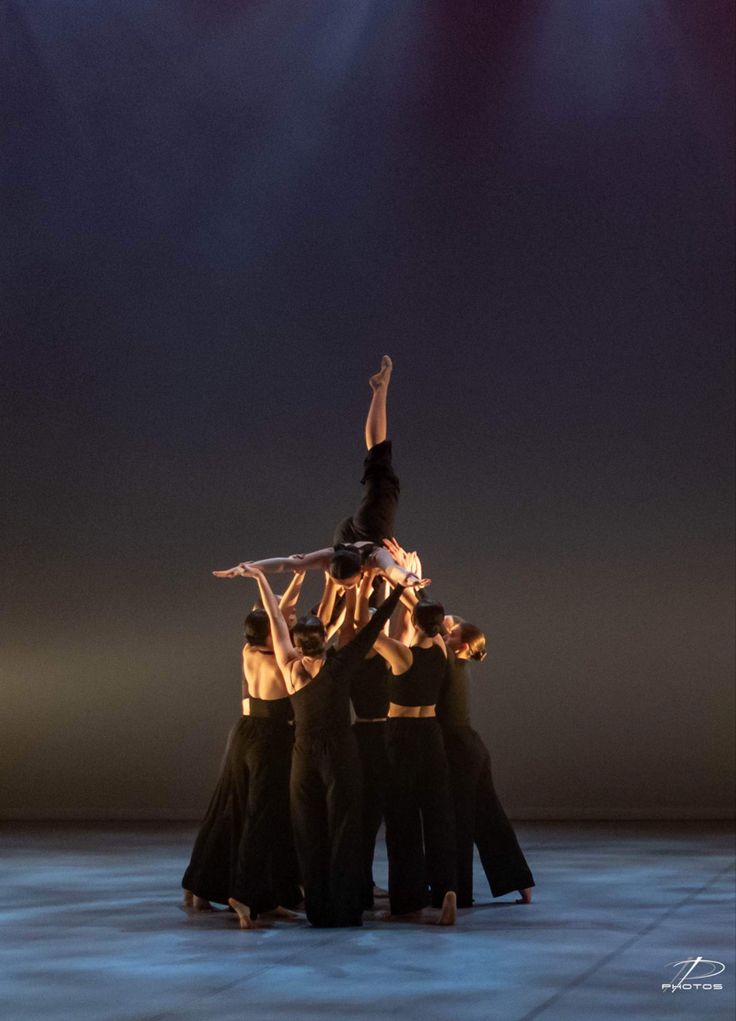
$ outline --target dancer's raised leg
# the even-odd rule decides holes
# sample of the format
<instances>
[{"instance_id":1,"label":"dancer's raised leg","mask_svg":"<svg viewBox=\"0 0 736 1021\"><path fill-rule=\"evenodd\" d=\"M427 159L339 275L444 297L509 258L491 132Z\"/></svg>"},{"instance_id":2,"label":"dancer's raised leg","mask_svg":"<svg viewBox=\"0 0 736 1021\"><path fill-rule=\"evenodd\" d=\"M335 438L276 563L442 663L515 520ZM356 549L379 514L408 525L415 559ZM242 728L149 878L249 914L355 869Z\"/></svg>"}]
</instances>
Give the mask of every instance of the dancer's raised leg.
<instances>
[{"instance_id":1,"label":"dancer's raised leg","mask_svg":"<svg viewBox=\"0 0 736 1021\"><path fill-rule=\"evenodd\" d=\"M391 358L387 355L383 355L381 362L381 366L378 372L370 377L369 381L373 394L365 425L365 442L368 450L387 439L387 393L393 366Z\"/></svg>"}]
</instances>

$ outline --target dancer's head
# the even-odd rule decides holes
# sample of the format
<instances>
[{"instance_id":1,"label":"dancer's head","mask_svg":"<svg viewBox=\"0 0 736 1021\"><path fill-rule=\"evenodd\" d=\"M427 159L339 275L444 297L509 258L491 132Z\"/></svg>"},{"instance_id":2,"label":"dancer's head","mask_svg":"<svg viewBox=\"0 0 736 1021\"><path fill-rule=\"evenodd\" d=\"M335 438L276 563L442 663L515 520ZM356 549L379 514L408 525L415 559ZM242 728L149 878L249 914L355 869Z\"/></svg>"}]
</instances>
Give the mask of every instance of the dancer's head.
<instances>
[{"instance_id":1,"label":"dancer's head","mask_svg":"<svg viewBox=\"0 0 736 1021\"><path fill-rule=\"evenodd\" d=\"M330 575L345 588L353 588L360 582L361 556L357 550L347 549L336 549L333 554L330 561Z\"/></svg>"},{"instance_id":2,"label":"dancer's head","mask_svg":"<svg viewBox=\"0 0 736 1021\"><path fill-rule=\"evenodd\" d=\"M248 645L271 647L272 643L269 618L268 615L264 609L256 608L251 611L245 619L244 624L244 630L245 640Z\"/></svg>"},{"instance_id":3,"label":"dancer's head","mask_svg":"<svg viewBox=\"0 0 736 1021\"><path fill-rule=\"evenodd\" d=\"M455 654L458 659L481 661L486 658L486 638L483 632L476 626L468 622L455 620L445 637L446 644Z\"/></svg>"},{"instance_id":4,"label":"dancer's head","mask_svg":"<svg viewBox=\"0 0 736 1021\"><path fill-rule=\"evenodd\" d=\"M326 634L324 626L319 617L312 615L300 617L294 626L292 633L293 641L297 650L302 656L313 657L320 657L324 651L326 640Z\"/></svg>"},{"instance_id":5,"label":"dancer's head","mask_svg":"<svg viewBox=\"0 0 736 1021\"><path fill-rule=\"evenodd\" d=\"M439 602L426 599L417 603L412 614L412 622L415 628L419 630L428 637L434 637L441 633L444 617L444 607Z\"/></svg>"}]
</instances>

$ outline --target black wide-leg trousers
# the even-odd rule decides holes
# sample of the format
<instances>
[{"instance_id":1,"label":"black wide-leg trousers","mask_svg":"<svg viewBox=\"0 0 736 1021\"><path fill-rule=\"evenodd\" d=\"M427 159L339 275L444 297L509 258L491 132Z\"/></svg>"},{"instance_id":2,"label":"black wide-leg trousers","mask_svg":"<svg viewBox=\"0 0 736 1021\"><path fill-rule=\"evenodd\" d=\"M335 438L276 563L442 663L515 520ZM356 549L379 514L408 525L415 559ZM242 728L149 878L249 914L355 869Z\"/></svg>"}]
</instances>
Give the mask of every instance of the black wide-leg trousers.
<instances>
[{"instance_id":1,"label":"black wide-leg trousers","mask_svg":"<svg viewBox=\"0 0 736 1021\"><path fill-rule=\"evenodd\" d=\"M299 877L289 812L289 782L294 730L283 721L243 716L230 732L218 782L194 845L190 862L182 881L184 888L205 899L225 904L232 897L248 905L254 915L281 906L294 906L300 902Z\"/></svg>"},{"instance_id":2,"label":"black wide-leg trousers","mask_svg":"<svg viewBox=\"0 0 736 1021\"><path fill-rule=\"evenodd\" d=\"M352 730L347 728L337 734L304 737L298 736L294 748L291 775L291 811L298 858L304 885L306 915L311 924L317 927L361 926L363 905L362 840L362 777L359 756Z\"/></svg>"},{"instance_id":3,"label":"black wide-leg trousers","mask_svg":"<svg viewBox=\"0 0 736 1021\"><path fill-rule=\"evenodd\" d=\"M492 774L490 755L480 736L468 725L444 727L444 740L449 766L455 821L458 889L458 907L470 907L473 902L473 867L474 845L478 848L479 856L493 896L498 897L513 891L534 886L534 880L516 836L495 791Z\"/></svg>"},{"instance_id":4,"label":"black wide-leg trousers","mask_svg":"<svg viewBox=\"0 0 736 1021\"><path fill-rule=\"evenodd\" d=\"M363 807L362 840L363 906L367 910L374 906L373 890L374 884L373 867L376 839L381 822L384 817L389 767L386 744L386 722L355 722L352 729L356 739L361 764L363 780Z\"/></svg>"},{"instance_id":5,"label":"black wide-leg trousers","mask_svg":"<svg viewBox=\"0 0 736 1021\"><path fill-rule=\"evenodd\" d=\"M389 763L389 781L386 808L386 837L389 866L389 890L391 913L404 914L417 911L431 903L440 907L445 892L456 889L455 862L455 841L448 766L440 727L435 717L415 718L400 717L387 720L387 751Z\"/></svg>"}]
</instances>

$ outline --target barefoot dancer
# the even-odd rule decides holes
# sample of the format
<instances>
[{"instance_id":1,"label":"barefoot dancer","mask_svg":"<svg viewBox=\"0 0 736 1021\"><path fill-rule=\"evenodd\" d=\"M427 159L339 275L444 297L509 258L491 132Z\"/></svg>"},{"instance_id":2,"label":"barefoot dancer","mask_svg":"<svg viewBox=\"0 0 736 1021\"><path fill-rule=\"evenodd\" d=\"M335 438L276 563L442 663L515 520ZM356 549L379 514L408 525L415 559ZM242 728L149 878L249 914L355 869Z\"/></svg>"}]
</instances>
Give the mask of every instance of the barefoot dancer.
<instances>
[{"instance_id":1,"label":"barefoot dancer","mask_svg":"<svg viewBox=\"0 0 736 1021\"><path fill-rule=\"evenodd\" d=\"M445 617L449 669L437 709L437 716L442 727L446 751L450 767L451 784L455 813L458 880L458 907L470 907L473 902L473 857L475 844L493 896L498 897L516 890L521 894L517 903L530 903L534 881L511 824L498 798L493 783L490 755L480 736L471 728L468 701L469 660L482 661L485 657L485 637L480 629L457 618Z\"/></svg>"},{"instance_id":2,"label":"barefoot dancer","mask_svg":"<svg viewBox=\"0 0 736 1021\"><path fill-rule=\"evenodd\" d=\"M243 715L230 734L218 783L193 848L191 860L182 880L186 904L200 910L210 909L210 901L229 904L238 912L241 928L255 928L257 915L275 910L284 915L301 900L289 810L289 779L293 742L292 711L284 681L274 657L268 617L264 610L253 610L245 621L246 644L243 651L243 671L249 697L249 715Z\"/></svg>"},{"instance_id":3,"label":"barefoot dancer","mask_svg":"<svg viewBox=\"0 0 736 1021\"><path fill-rule=\"evenodd\" d=\"M415 643L411 646L379 633L374 646L390 665L388 731L389 783L386 810L386 836L389 864L389 893L392 916L421 920L421 910L430 903L441 908L438 925L454 925L456 917L455 849L448 769L440 728L435 717L435 707L447 666L446 652L439 634L445 612L439 603L427 601L418 604L413 613L412 622L416 631ZM363 600L362 613L367 610Z\"/></svg>"},{"instance_id":4,"label":"barefoot dancer","mask_svg":"<svg viewBox=\"0 0 736 1021\"><path fill-rule=\"evenodd\" d=\"M456 829L458 907L472 907L474 843L477 848L493 896L498 897L517 889L520 897L517 903L531 903L534 881L513 829L497 796L492 779L490 755L481 738L471 727L468 702L469 660L482 661L486 654L486 639L481 630L457 617L446 616L443 622L444 641L448 649L448 667L436 709L437 718L441 726L448 760ZM411 565L406 552L395 539L386 539L385 544L398 563ZM410 590L402 598L408 606L414 607L419 601Z\"/></svg>"},{"instance_id":5,"label":"barefoot dancer","mask_svg":"<svg viewBox=\"0 0 736 1021\"><path fill-rule=\"evenodd\" d=\"M419 580L397 564L381 541L393 535L400 485L392 466L392 444L387 438L386 400L392 365L391 359L384 355L379 372L369 380L373 394L365 426L365 440L368 452L364 462L364 474L361 481L365 488L361 503L351 517L345 519L336 529L333 546L306 554L297 554L244 563L228 570L212 572L218 578L238 577L243 567L254 566L268 574L288 570L328 570L344 590L357 586L363 569L377 569L391 584L414 585Z\"/></svg>"},{"instance_id":6,"label":"barefoot dancer","mask_svg":"<svg viewBox=\"0 0 736 1021\"><path fill-rule=\"evenodd\" d=\"M357 670L398 601L402 591L398 586L367 624L344 646L326 656L324 624L317 617L300 618L294 629L294 645L263 571L249 566L243 573L257 579L261 596L270 618L275 652L294 706L296 734L291 777L291 802L293 826L304 885L307 917L312 925L319 927L361 926L363 905L361 857L361 771L355 740L350 726L349 687L352 674Z\"/></svg>"}]
</instances>

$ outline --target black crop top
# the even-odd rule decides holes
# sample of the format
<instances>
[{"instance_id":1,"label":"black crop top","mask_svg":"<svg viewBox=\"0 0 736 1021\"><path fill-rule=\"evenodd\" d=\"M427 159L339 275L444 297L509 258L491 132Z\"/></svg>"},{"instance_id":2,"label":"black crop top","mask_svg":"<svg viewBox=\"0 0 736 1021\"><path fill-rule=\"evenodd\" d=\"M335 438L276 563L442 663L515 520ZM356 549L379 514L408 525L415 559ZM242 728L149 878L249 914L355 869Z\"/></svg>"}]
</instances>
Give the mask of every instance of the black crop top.
<instances>
[{"instance_id":1,"label":"black crop top","mask_svg":"<svg viewBox=\"0 0 736 1021\"><path fill-rule=\"evenodd\" d=\"M379 654L364 660L352 676L350 682L350 696L356 716L365 719L377 719L387 716L389 704L389 692L388 669L386 661Z\"/></svg>"},{"instance_id":2,"label":"black crop top","mask_svg":"<svg viewBox=\"0 0 736 1021\"><path fill-rule=\"evenodd\" d=\"M452 651L448 649L447 667L436 709L436 715L440 723L445 726L470 726L469 697L469 669L467 660L458 660Z\"/></svg>"},{"instance_id":3,"label":"black crop top","mask_svg":"<svg viewBox=\"0 0 736 1021\"><path fill-rule=\"evenodd\" d=\"M437 644L427 648L412 646L413 663L408 671L398 676L389 675L389 693L391 702L403 706L428 706L436 704L442 686L447 664L442 650Z\"/></svg>"},{"instance_id":4,"label":"black crop top","mask_svg":"<svg viewBox=\"0 0 736 1021\"><path fill-rule=\"evenodd\" d=\"M292 722L294 715L292 704L289 696L271 700L263 700L251 696L249 700L249 714L251 717L264 718L285 722Z\"/></svg>"},{"instance_id":5,"label":"black crop top","mask_svg":"<svg viewBox=\"0 0 736 1021\"><path fill-rule=\"evenodd\" d=\"M311 681L290 696L294 709L296 728L296 737L320 735L350 729L350 681L353 675L360 667L366 655L373 645L381 629L395 608L403 591L403 586L396 586L391 594L373 615L369 623L364 626L347 645L338 650L329 650L326 660L319 672Z\"/></svg>"}]
</instances>

